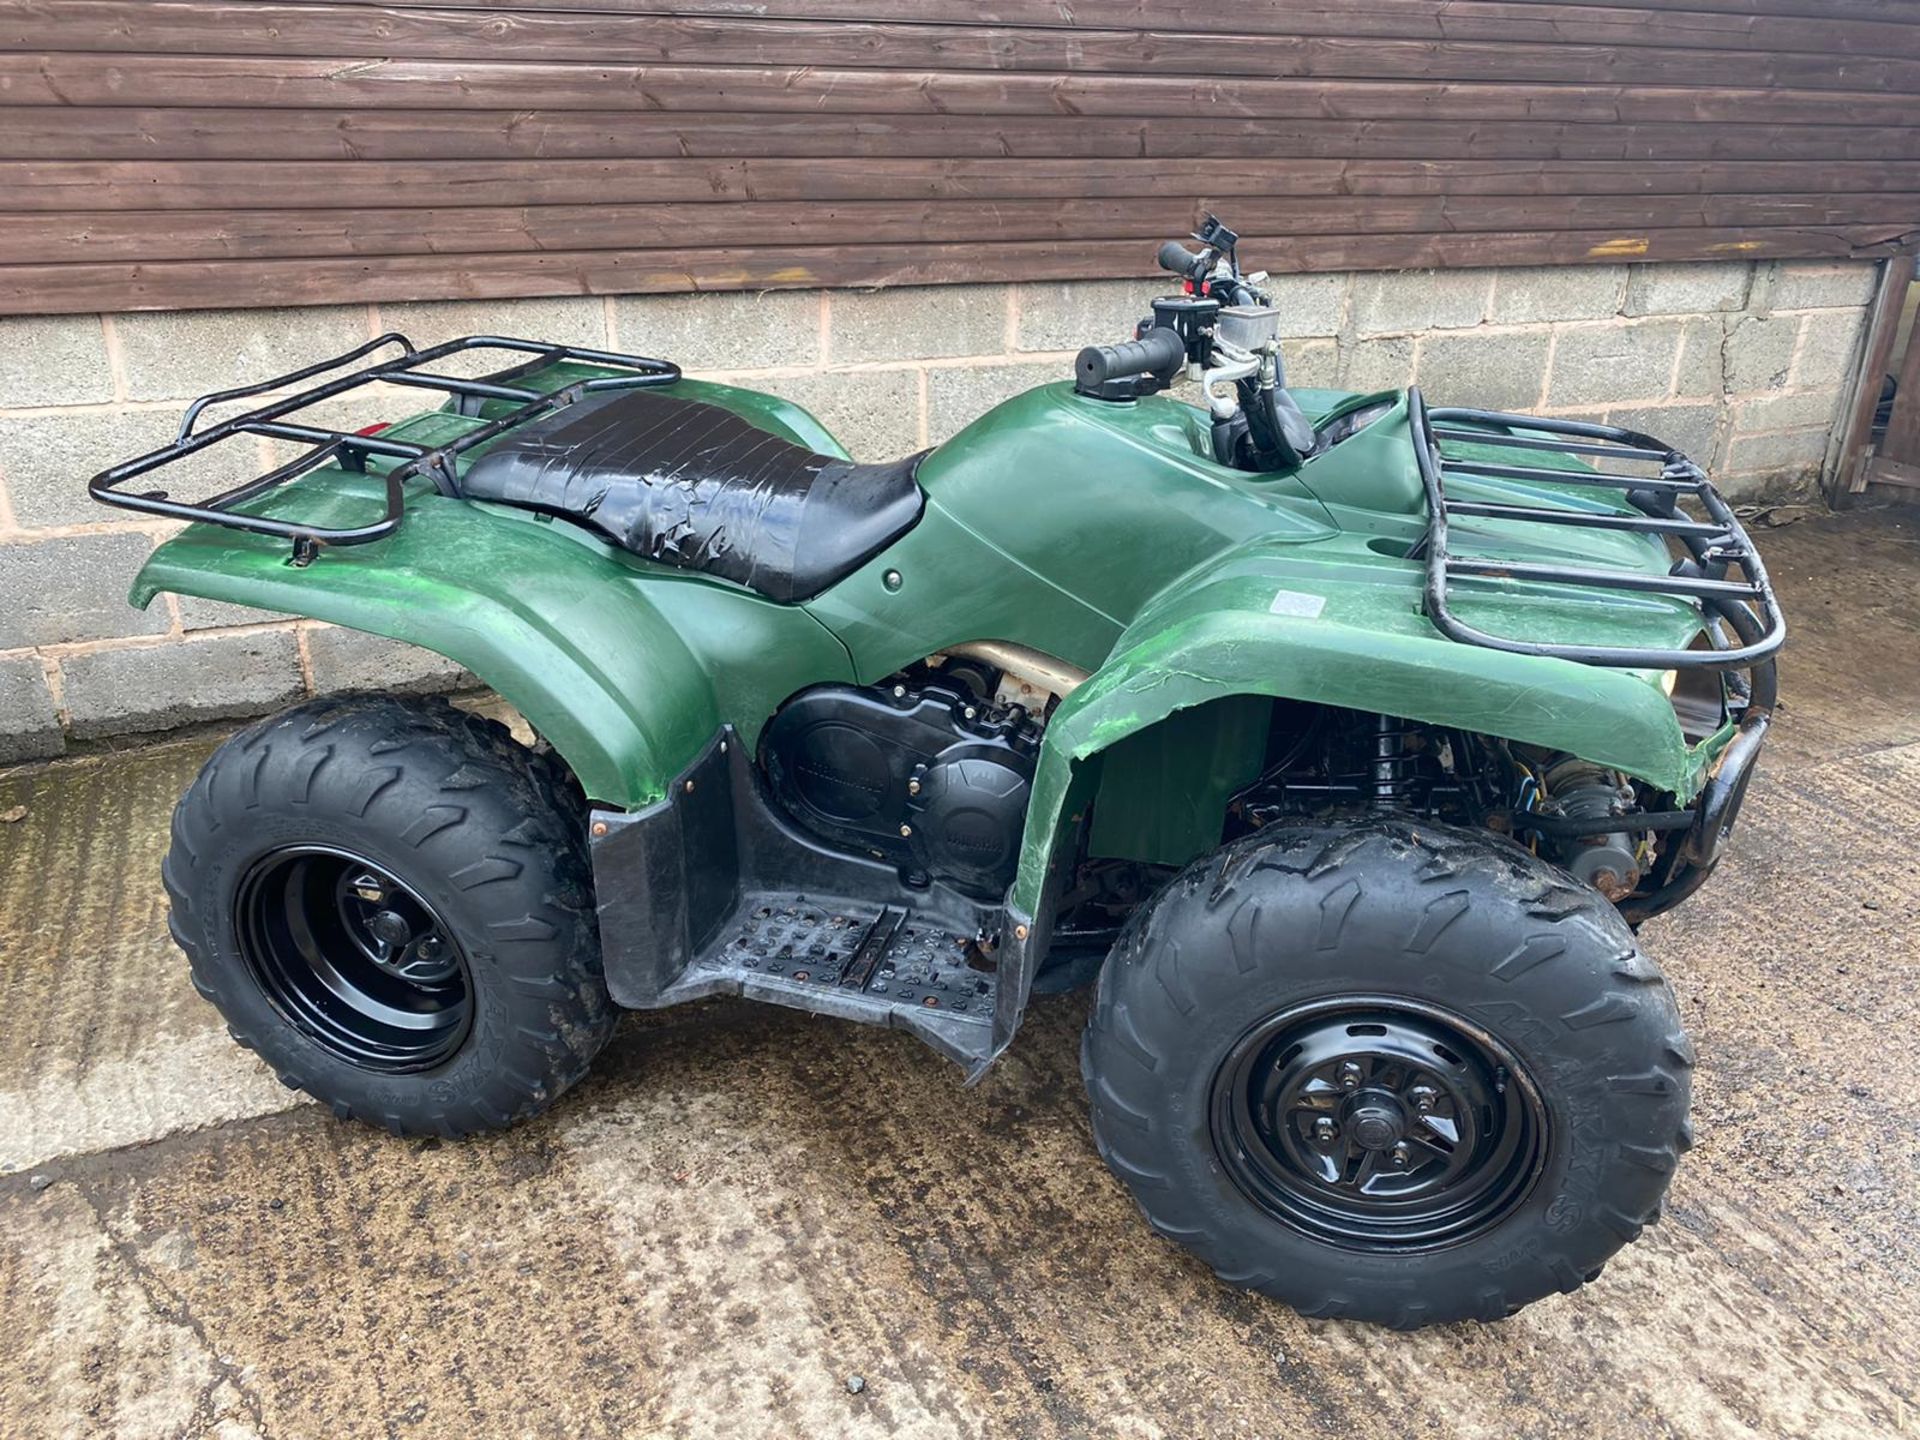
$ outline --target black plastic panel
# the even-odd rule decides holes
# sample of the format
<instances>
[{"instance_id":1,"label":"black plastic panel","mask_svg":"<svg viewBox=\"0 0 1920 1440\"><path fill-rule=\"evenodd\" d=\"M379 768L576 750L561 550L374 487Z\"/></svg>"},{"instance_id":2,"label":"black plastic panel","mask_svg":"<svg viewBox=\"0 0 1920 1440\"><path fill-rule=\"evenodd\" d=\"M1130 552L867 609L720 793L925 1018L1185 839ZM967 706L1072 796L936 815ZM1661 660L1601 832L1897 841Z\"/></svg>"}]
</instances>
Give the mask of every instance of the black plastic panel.
<instances>
[{"instance_id":1,"label":"black plastic panel","mask_svg":"<svg viewBox=\"0 0 1920 1440\"><path fill-rule=\"evenodd\" d=\"M591 844L605 974L614 1001L631 1008L656 1008L715 994L732 994L911 1031L976 1073L1004 1041L996 1017L1000 954L987 947L1005 929L1005 911L941 885L908 886L891 863L833 849L779 815L732 730L723 730L658 804L640 812L594 811Z\"/></svg>"}]
</instances>

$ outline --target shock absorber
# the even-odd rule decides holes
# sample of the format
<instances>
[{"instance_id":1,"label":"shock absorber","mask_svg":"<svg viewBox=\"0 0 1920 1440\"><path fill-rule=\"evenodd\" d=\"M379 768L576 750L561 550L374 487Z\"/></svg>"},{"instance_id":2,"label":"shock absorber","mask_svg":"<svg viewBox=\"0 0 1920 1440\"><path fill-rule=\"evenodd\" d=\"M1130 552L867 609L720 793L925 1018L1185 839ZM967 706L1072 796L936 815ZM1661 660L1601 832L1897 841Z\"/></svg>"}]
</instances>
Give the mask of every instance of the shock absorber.
<instances>
[{"instance_id":1,"label":"shock absorber","mask_svg":"<svg viewBox=\"0 0 1920 1440\"><path fill-rule=\"evenodd\" d=\"M1370 764L1371 784L1370 805L1375 811L1405 809L1411 799L1415 775L1415 763L1411 745L1413 727L1401 720L1383 713L1375 716L1372 759Z\"/></svg>"}]
</instances>

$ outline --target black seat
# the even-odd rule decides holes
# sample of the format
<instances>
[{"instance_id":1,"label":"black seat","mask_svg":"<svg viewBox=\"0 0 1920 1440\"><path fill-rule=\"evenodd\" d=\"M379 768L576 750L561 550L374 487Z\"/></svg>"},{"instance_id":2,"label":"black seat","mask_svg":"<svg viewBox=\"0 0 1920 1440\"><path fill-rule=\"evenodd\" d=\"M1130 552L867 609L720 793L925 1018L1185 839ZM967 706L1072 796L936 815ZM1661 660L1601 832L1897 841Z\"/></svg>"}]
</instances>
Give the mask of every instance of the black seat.
<instances>
[{"instance_id":1,"label":"black seat","mask_svg":"<svg viewBox=\"0 0 1920 1440\"><path fill-rule=\"evenodd\" d=\"M461 486L465 496L542 510L590 525L635 555L733 580L781 603L809 599L848 574L917 523L924 499L913 477L920 457L869 466L815 453L758 428L718 406L645 389L589 397L515 429L468 468Z\"/></svg>"}]
</instances>

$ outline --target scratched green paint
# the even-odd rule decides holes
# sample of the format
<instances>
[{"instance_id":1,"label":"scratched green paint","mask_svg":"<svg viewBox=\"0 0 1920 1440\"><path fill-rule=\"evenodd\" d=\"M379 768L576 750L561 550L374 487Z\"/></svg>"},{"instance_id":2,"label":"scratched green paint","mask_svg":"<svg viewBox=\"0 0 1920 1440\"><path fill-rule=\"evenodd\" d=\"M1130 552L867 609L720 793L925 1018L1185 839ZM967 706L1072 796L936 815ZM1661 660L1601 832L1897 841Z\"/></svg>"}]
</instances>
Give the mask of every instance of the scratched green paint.
<instances>
[{"instance_id":1,"label":"scratched green paint","mask_svg":"<svg viewBox=\"0 0 1920 1440\"><path fill-rule=\"evenodd\" d=\"M197 525L160 547L134 585L137 605L163 589L320 618L425 646L464 664L526 713L601 802L635 807L653 800L723 721L752 738L783 699L812 682L879 679L906 663L968 639L1014 640L1095 672L1053 717L1042 752L1014 902L1032 912L1076 765L1180 712L1238 695L1285 697L1389 713L1568 750L1682 795L1693 794L1724 735L1689 751L1654 676L1466 647L1442 639L1419 612L1423 565L1406 557L1427 520L1402 397L1370 428L1292 473L1255 477L1213 463L1204 414L1167 396L1117 405L1084 399L1061 382L1009 400L929 455L920 468L928 512L913 532L803 606L778 606L734 585L634 558L571 524L410 489L407 525L377 545L326 551L306 569L288 566L283 543ZM1456 609L1477 627L1532 639L1644 645L1684 645L1695 629L1690 609L1673 600L1486 579L1459 583ZM1496 559L1568 560L1660 572L1668 562L1658 543L1630 534L1463 519L1454 526L1456 548ZM328 468L252 503L263 513L332 525L378 512L379 481ZM719 404L814 449L843 454L815 419L788 402L736 388L683 381L673 392ZM1604 493L1500 481L1460 482L1461 495L1598 510L1613 503ZM1164 855L1192 843L1193 825L1139 816L1104 828L1111 844ZM394 432L431 443L478 422L431 411ZM1355 396L1305 391L1300 399L1317 416L1359 403ZM556 386L589 371L557 366L534 382ZM1209 752L1195 755L1195 774L1232 771ZM1168 750L1150 761L1163 774L1178 758Z\"/></svg>"}]
</instances>

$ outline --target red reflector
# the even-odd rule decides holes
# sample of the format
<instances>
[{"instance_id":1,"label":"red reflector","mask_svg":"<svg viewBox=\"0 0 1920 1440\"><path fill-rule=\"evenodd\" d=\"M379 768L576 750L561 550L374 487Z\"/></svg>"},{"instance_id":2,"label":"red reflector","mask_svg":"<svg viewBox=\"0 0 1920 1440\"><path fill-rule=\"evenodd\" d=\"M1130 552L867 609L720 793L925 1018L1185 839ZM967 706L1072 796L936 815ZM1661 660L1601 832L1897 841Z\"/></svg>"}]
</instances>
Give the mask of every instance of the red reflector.
<instances>
[{"instance_id":1,"label":"red reflector","mask_svg":"<svg viewBox=\"0 0 1920 1440\"><path fill-rule=\"evenodd\" d=\"M376 422L355 431L354 433L361 436L370 436L375 435L390 427L391 422Z\"/></svg>"}]
</instances>

